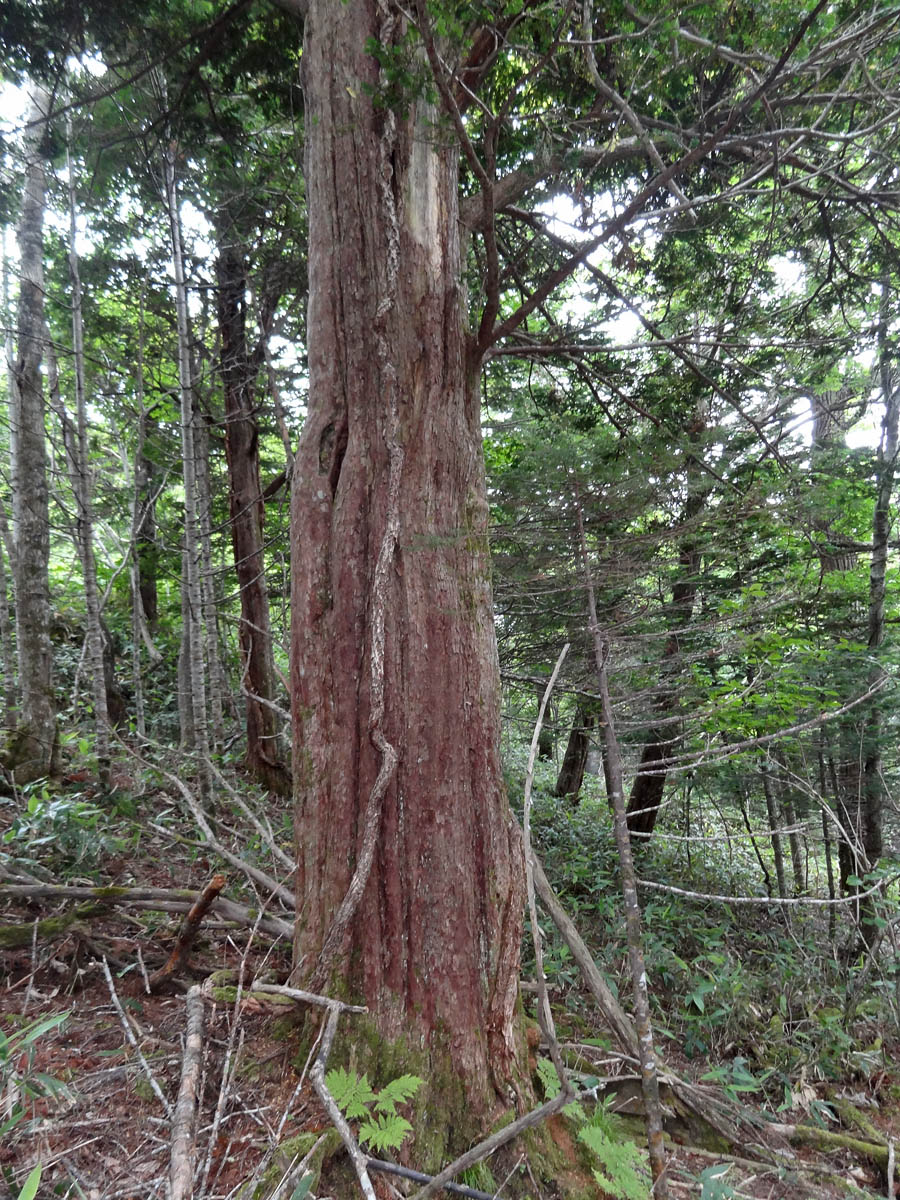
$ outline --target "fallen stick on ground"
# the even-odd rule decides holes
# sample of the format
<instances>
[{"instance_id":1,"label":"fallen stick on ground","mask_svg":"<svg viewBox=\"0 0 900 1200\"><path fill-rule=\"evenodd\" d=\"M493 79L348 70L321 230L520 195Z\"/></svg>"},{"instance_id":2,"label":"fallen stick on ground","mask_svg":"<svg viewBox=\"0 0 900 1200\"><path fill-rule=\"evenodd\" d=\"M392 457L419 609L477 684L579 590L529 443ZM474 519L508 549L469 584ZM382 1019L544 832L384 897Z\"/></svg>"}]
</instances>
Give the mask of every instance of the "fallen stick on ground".
<instances>
[{"instance_id":1,"label":"fallen stick on ground","mask_svg":"<svg viewBox=\"0 0 900 1200\"><path fill-rule=\"evenodd\" d=\"M148 980L150 991L155 990L172 977L175 972L185 964L204 917L225 886L227 878L221 874L217 874L212 877L189 910L183 923L175 945L167 961Z\"/></svg>"},{"instance_id":2,"label":"fallen stick on ground","mask_svg":"<svg viewBox=\"0 0 900 1200\"><path fill-rule=\"evenodd\" d=\"M101 962L112 1002L128 1041L132 1047L137 1057L141 1067L154 1093L162 1105L167 1116L171 1121L173 1113L172 1107L162 1091L140 1048L120 1002L106 958Z\"/></svg>"},{"instance_id":3,"label":"fallen stick on ground","mask_svg":"<svg viewBox=\"0 0 900 1200\"><path fill-rule=\"evenodd\" d=\"M194 1152L198 1091L203 1045L204 1004L200 986L194 985L188 991L186 999L186 1034L180 1086L171 1124L172 1131L169 1179L170 1187L170 1200L190 1200L193 1193Z\"/></svg>"},{"instance_id":4,"label":"fallen stick on ground","mask_svg":"<svg viewBox=\"0 0 900 1200\"><path fill-rule=\"evenodd\" d=\"M70 899L94 902L88 915L101 905L121 905L127 907L155 909L161 911L187 912L196 899L196 892L189 889L172 889L106 886L59 885L37 882L24 884L0 884L0 899ZM213 914L240 925L252 926L268 936L291 937L293 933L292 922L273 916L259 918L257 910L219 896L209 909ZM31 943L31 927L16 926L0 926L0 948L14 948ZM52 922L64 922L64 917L53 917L39 923L38 937L50 936L54 929Z\"/></svg>"}]
</instances>

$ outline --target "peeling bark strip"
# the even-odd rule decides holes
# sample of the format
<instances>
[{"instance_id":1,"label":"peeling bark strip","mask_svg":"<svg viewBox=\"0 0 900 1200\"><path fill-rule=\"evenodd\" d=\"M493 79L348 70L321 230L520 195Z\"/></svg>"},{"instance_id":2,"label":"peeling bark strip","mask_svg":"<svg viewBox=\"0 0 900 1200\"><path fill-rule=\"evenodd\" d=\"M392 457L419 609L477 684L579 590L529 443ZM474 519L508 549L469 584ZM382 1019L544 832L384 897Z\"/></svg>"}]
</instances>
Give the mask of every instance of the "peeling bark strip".
<instances>
[{"instance_id":1,"label":"peeling bark strip","mask_svg":"<svg viewBox=\"0 0 900 1200\"><path fill-rule=\"evenodd\" d=\"M447 1056L466 1090L473 1124L497 1112L497 1085L507 1103L517 1069L514 1013L525 884L520 837L510 822L499 763L499 675L493 629L477 373L465 336L458 221L458 156L424 97L397 116L373 104L381 70L366 44L396 45L406 32L401 8L368 0L312 0L305 25L302 66L305 97L310 291L308 322L310 405L294 468L292 505L294 761L298 912L295 972L299 980L339 976L345 992L365 998L384 1038L406 1038L429 1054Z\"/></svg>"}]
</instances>

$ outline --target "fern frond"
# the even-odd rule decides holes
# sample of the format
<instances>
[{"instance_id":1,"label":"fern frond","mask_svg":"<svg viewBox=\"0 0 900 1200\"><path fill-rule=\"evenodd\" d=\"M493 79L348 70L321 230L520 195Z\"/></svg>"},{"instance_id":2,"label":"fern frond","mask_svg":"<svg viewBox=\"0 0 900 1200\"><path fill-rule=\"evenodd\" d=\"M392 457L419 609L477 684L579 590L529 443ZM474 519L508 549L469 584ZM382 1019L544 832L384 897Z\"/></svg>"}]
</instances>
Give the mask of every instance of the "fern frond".
<instances>
[{"instance_id":1,"label":"fern frond","mask_svg":"<svg viewBox=\"0 0 900 1200\"><path fill-rule=\"evenodd\" d=\"M417 1076L409 1074L398 1077L390 1082L378 1093L375 1105L375 1111L388 1114L395 1114L397 1105L407 1102L417 1090L424 1081Z\"/></svg>"},{"instance_id":2,"label":"fern frond","mask_svg":"<svg viewBox=\"0 0 900 1200\"><path fill-rule=\"evenodd\" d=\"M367 1105L377 1098L369 1083L366 1075L359 1077L353 1072L349 1072L343 1068L336 1068L327 1073L325 1079L326 1085L340 1108L350 1120L370 1115Z\"/></svg>"},{"instance_id":3,"label":"fern frond","mask_svg":"<svg viewBox=\"0 0 900 1200\"><path fill-rule=\"evenodd\" d=\"M398 1150L406 1137L412 1130L412 1124L400 1115L380 1113L371 1116L359 1126L359 1140L378 1153L386 1149Z\"/></svg>"},{"instance_id":4,"label":"fern frond","mask_svg":"<svg viewBox=\"0 0 900 1200\"><path fill-rule=\"evenodd\" d=\"M600 1161L604 1171L594 1170L595 1177L600 1187L618 1200L651 1200L650 1181L644 1155L634 1142L629 1141L619 1142L610 1140L597 1126L588 1124L578 1131L578 1136Z\"/></svg>"}]
</instances>

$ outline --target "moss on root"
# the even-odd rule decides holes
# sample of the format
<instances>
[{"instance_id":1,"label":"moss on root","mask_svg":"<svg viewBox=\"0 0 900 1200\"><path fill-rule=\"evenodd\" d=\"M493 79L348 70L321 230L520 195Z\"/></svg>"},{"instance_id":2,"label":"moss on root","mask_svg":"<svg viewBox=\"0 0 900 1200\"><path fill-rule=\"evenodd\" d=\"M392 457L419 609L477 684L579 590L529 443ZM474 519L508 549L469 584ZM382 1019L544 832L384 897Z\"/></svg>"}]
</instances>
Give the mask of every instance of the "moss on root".
<instances>
[{"instance_id":1,"label":"moss on root","mask_svg":"<svg viewBox=\"0 0 900 1200\"><path fill-rule=\"evenodd\" d=\"M424 1081L404 1111L414 1130L395 1158L416 1169L434 1175L467 1148L514 1120L517 1114L509 1109L484 1125L451 1062L449 1049L438 1036L427 1050L402 1037L393 1042L380 1036L371 1017L346 1014L328 1060L328 1068L343 1067L360 1075L365 1074L375 1091L404 1074L418 1075ZM530 1130L468 1173L463 1181L488 1192L507 1179L504 1195L514 1200L541 1195L547 1200L596 1200L597 1189L582 1145L567 1131L567 1122L557 1117L556 1122ZM321 1192L335 1196L354 1195L358 1186L350 1164L339 1142L335 1142L322 1161ZM312 1042L312 1031L307 1027L295 1059L299 1067L305 1062Z\"/></svg>"},{"instance_id":2,"label":"moss on root","mask_svg":"<svg viewBox=\"0 0 900 1200\"><path fill-rule=\"evenodd\" d=\"M317 1142L322 1135L315 1132L305 1131L280 1143L273 1162L264 1174L262 1180L251 1189L247 1189L242 1200L268 1200L282 1185L286 1175L295 1170L311 1151L311 1158L304 1171L304 1175L311 1174L312 1179L309 1191L317 1192L323 1165L334 1157L341 1145L340 1137L336 1130L329 1130L317 1147Z\"/></svg>"}]
</instances>

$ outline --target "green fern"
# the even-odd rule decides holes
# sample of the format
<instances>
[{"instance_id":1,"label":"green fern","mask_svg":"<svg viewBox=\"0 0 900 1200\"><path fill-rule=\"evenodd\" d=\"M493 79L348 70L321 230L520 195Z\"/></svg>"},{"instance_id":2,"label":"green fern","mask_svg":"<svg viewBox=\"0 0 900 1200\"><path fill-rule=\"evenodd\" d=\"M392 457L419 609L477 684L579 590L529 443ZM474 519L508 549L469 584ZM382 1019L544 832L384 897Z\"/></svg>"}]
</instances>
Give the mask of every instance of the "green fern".
<instances>
[{"instance_id":1,"label":"green fern","mask_svg":"<svg viewBox=\"0 0 900 1200\"><path fill-rule=\"evenodd\" d=\"M376 1152L399 1149L407 1135L413 1130L408 1120L397 1113L397 1106L407 1102L423 1082L418 1076L403 1075L389 1083L377 1093L371 1088L366 1075L359 1077L343 1068L338 1068L327 1073L325 1082L336 1102L348 1119L361 1119L358 1133L360 1142Z\"/></svg>"},{"instance_id":2,"label":"green fern","mask_svg":"<svg viewBox=\"0 0 900 1200\"><path fill-rule=\"evenodd\" d=\"M408 1074L399 1077L386 1085L378 1094L375 1104L375 1111L381 1113L392 1114L396 1113L396 1106L407 1102L414 1094L423 1081L418 1076Z\"/></svg>"},{"instance_id":3,"label":"green fern","mask_svg":"<svg viewBox=\"0 0 900 1200\"><path fill-rule=\"evenodd\" d=\"M326 1085L337 1103L348 1119L355 1119L369 1116L369 1104L377 1099L376 1093L372 1090L366 1075L360 1076L341 1067L327 1072L325 1079Z\"/></svg>"},{"instance_id":4,"label":"green fern","mask_svg":"<svg viewBox=\"0 0 900 1200\"><path fill-rule=\"evenodd\" d=\"M380 1113L372 1116L359 1125L359 1137L361 1142L377 1152L387 1149L399 1149L406 1137L413 1129L409 1121L395 1113L389 1114Z\"/></svg>"},{"instance_id":5,"label":"green fern","mask_svg":"<svg viewBox=\"0 0 900 1200\"><path fill-rule=\"evenodd\" d=\"M558 1095L561 1089L561 1084L555 1067L549 1059L538 1057L537 1062L537 1072L546 1101L551 1100ZM579 1123L587 1120L587 1115L578 1101L573 1101L562 1109L564 1114Z\"/></svg>"},{"instance_id":6,"label":"green fern","mask_svg":"<svg viewBox=\"0 0 900 1200\"><path fill-rule=\"evenodd\" d=\"M578 1131L578 1136L601 1162L603 1170L594 1169L593 1173L599 1186L610 1195L620 1200L651 1200L650 1181L643 1153L633 1141L612 1141L598 1124L588 1123Z\"/></svg>"},{"instance_id":7,"label":"green fern","mask_svg":"<svg viewBox=\"0 0 900 1200\"><path fill-rule=\"evenodd\" d=\"M651 1200L650 1181L644 1154L628 1137L621 1119L610 1109L615 1098L614 1095L598 1100L590 1120L579 1102L575 1101L564 1107L563 1112L580 1126L578 1136L600 1161L603 1170L593 1170L597 1183L607 1193L618 1200ZM561 1084L555 1068L550 1060L538 1057L536 1066L538 1077L546 1098L551 1099L560 1093Z\"/></svg>"}]
</instances>

